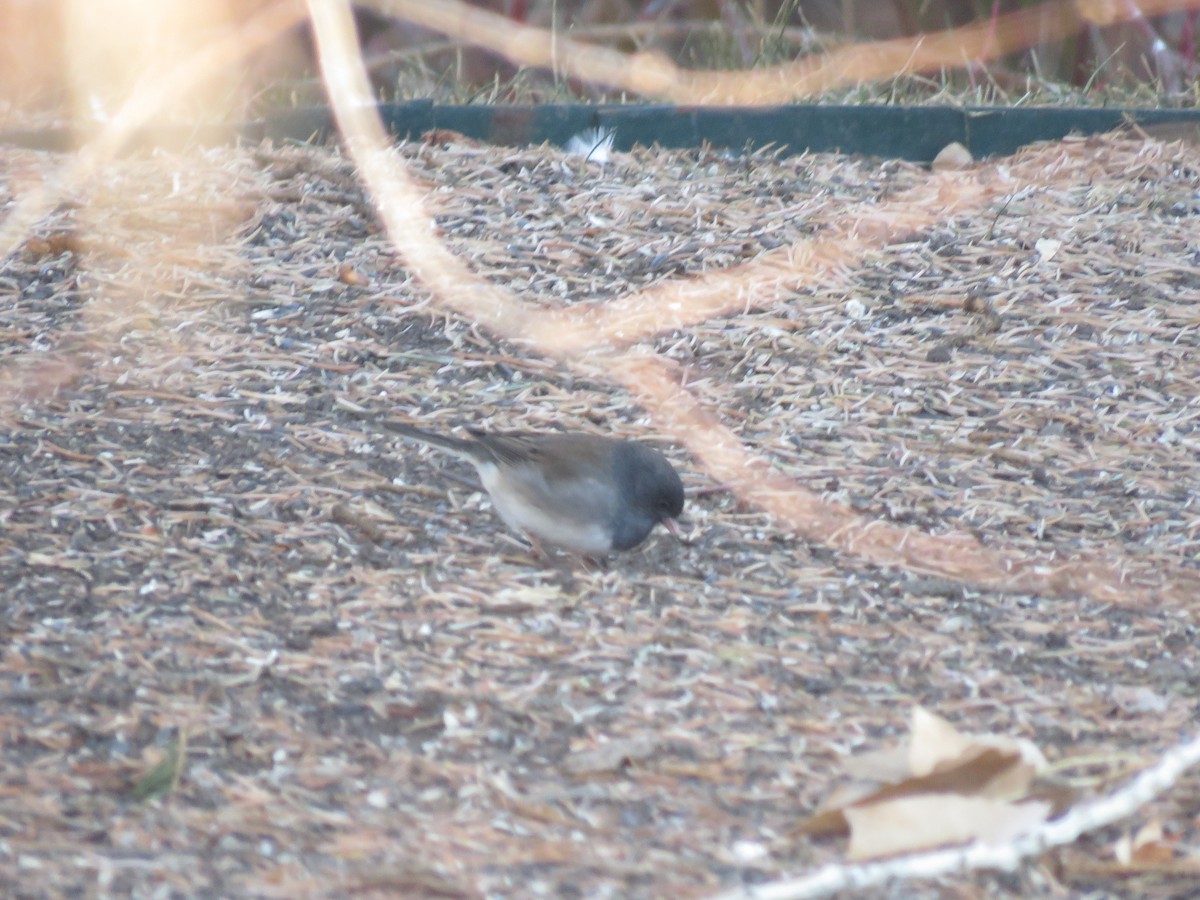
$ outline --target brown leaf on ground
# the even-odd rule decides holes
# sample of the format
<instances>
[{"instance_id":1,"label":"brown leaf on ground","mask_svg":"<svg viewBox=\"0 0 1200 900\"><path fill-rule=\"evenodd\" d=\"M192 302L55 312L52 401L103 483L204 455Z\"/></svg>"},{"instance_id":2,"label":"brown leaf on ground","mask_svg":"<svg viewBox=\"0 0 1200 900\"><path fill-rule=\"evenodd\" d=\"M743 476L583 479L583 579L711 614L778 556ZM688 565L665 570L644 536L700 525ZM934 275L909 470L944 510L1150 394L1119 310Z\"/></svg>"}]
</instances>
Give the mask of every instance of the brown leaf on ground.
<instances>
[{"instance_id":1,"label":"brown leaf on ground","mask_svg":"<svg viewBox=\"0 0 1200 900\"><path fill-rule=\"evenodd\" d=\"M1011 825L1045 817L1054 805L1046 801L1022 804L1019 810L1011 801L1025 796L1045 762L1040 752L1028 741L993 735L967 735L956 730L948 721L918 706L913 710L911 737L902 745L849 758L844 767L859 783L837 789L817 813L800 826L800 833L823 835L850 832L857 858L958 842L1006 832ZM944 801L945 813L932 814L930 827L905 837L903 823L909 816L918 816ZM959 820L979 819L974 833ZM893 846L901 848L876 852L872 848ZM855 822L869 833L860 837ZM886 833L894 825L901 833ZM967 801L982 801L974 807Z\"/></svg>"},{"instance_id":2,"label":"brown leaf on ground","mask_svg":"<svg viewBox=\"0 0 1200 900\"><path fill-rule=\"evenodd\" d=\"M984 797L950 794L929 794L905 797L853 807L845 812L850 828L850 842L847 855L850 860L861 860L967 843L978 840L990 843L1002 843L1018 836L1046 820L1051 808L1046 802L1013 803Z\"/></svg>"}]
</instances>

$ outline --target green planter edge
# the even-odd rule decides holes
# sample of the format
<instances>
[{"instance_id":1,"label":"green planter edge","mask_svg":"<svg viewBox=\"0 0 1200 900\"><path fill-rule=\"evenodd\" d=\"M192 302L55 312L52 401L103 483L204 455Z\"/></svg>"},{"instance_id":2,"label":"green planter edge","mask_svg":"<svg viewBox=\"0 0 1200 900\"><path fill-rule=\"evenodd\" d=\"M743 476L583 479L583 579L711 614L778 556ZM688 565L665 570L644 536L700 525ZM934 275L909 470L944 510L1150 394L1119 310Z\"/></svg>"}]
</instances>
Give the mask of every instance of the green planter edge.
<instances>
[{"instance_id":1,"label":"green planter edge","mask_svg":"<svg viewBox=\"0 0 1200 900\"><path fill-rule=\"evenodd\" d=\"M1060 139L1071 134L1088 135L1133 125L1148 127L1174 123L1200 128L1200 109L1125 108L870 106L792 105L766 107L705 107L666 105L445 105L426 100L378 106L387 129L399 139L414 139L433 129L453 130L473 139L503 145L564 144L572 135L598 126L613 131L615 150L627 150L636 145L687 148L706 146L740 152L769 146L786 153L837 152L928 163L947 144L958 141L977 158L1010 154L1031 142ZM143 129L132 144L174 147L224 144L236 139L244 142L328 140L335 132L332 113L327 107L282 110L265 119L232 126L178 126ZM47 150L68 150L84 141L86 133L63 128L0 131L0 143Z\"/></svg>"}]
</instances>

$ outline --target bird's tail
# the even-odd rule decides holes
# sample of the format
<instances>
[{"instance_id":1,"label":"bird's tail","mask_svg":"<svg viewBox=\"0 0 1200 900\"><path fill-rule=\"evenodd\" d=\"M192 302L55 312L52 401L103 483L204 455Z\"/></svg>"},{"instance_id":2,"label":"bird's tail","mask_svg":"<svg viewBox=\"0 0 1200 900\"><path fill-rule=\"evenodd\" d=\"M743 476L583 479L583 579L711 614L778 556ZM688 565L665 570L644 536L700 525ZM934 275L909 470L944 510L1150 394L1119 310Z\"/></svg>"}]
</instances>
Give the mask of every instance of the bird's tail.
<instances>
[{"instance_id":1,"label":"bird's tail","mask_svg":"<svg viewBox=\"0 0 1200 900\"><path fill-rule=\"evenodd\" d=\"M456 455L470 459L478 455L478 447L474 441L455 438L427 432L406 424L383 420L380 424L403 437L445 450Z\"/></svg>"}]
</instances>

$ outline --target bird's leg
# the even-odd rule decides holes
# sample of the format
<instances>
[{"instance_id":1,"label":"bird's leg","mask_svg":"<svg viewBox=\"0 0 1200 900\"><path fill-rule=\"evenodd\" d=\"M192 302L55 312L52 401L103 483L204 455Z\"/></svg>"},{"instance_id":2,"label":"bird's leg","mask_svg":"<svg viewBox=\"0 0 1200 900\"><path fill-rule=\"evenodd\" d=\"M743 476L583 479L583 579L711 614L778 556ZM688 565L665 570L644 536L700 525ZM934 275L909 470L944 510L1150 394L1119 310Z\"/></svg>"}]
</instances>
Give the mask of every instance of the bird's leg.
<instances>
[{"instance_id":1,"label":"bird's leg","mask_svg":"<svg viewBox=\"0 0 1200 900\"><path fill-rule=\"evenodd\" d=\"M583 556L581 559L586 569L590 569L602 573L607 573L609 569L609 563L606 557Z\"/></svg>"},{"instance_id":2,"label":"bird's leg","mask_svg":"<svg viewBox=\"0 0 1200 900\"><path fill-rule=\"evenodd\" d=\"M537 537L529 532L522 530L521 534L530 546L531 555L535 560L558 568L562 567L558 561L561 557L551 554ZM571 553L568 558L578 559L582 562L585 570L596 571L603 573L608 571L608 559L604 557L598 557L587 555L578 555Z\"/></svg>"},{"instance_id":3,"label":"bird's leg","mask_svg":"<svg viewBox=\"0 0 1200 900\"><path fill-rule=\"evenodd\" d=\"M531 533L522 531L522 535L530 545L533 557L537 560L548 562L552 558L540 541Z\"/></svg>"}]
</instances>

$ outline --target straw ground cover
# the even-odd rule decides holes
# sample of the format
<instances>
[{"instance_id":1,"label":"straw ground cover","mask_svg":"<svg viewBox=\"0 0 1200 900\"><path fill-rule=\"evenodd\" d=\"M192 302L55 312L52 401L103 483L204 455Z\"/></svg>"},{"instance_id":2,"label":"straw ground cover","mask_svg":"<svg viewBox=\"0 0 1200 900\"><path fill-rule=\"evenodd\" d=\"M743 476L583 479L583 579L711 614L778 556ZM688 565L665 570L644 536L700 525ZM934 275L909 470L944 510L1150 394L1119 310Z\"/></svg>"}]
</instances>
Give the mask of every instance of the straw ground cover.
<instances>
[{"instance_id":1,"label":"straw ground cover","mask_svg":"<svg viewBox=\"0 0 1200 900\"><path fill-rule=\"evenodd\" d=\"M669 362L683 393L767 462L761 479L782 478L884 530L902 526L947 558L881 557L869 542L806 532L734 494L679 442L669 407L648 408L599 373L546 357L439 307L389 248L351 167L331 148L265 147L120 158L44 221L0 270L4 433L0 451L0 697L0 880L29 895L92 890L109 893L697 896L838 859L841 845L799 836L796 825L836 784L844 752L891 741L917 701L965 728L1030 737L1080 793L1102 792L1195 729L1200 357L1200 158L1195 146L1123 135L1040 146L960 176L996 187L917 220L906 205L936 178L920 167L878 160L642 150L599 166L548 148L496 149L445 135L400 147L450 248L487 279L548 313L599 316L634 291L685 288L798 248L818 247L790 288L641 332L639 349ZM500 527L468 468L390 439L372 420L387 416L428 427L571 428L656 440L683 470L689 491L687 544L660 537L602 570L534 558ZM1197 780L1190 776L1131 824L1164 822L1174 853L1158 866L1122 867L1109 851L1118 829L1052 854L1015 877L965 876L905 889L912 896L1022 896L1059 891L1172 896L1195 877ZM9 204L63 163L53 155L4 149L3 201ZM1011 583L986 576L992 563L1013 565Z\"/></svg>"}]
</instances>

